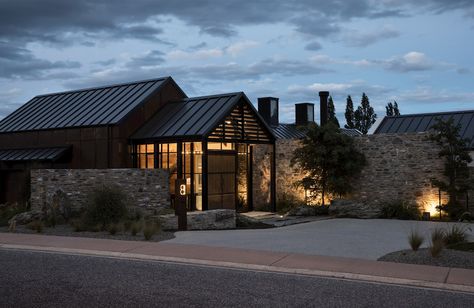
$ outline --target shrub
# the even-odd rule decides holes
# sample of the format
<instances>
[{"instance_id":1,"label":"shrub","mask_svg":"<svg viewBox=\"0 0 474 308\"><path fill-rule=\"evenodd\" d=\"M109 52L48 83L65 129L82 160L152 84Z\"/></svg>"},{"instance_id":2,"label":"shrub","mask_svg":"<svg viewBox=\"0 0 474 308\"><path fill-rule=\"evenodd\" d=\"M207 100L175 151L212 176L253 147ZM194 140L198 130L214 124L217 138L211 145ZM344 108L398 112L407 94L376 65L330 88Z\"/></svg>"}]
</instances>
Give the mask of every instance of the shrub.
<instances>
[{"instance_id":1,"label":"shrub","mask_svg":"<svg viewBox=\"0 0 474 308\"><path fill-rule=\"evenodd\" d=\"M408 237L409 243L413 251L417 251L424 241L424 238L418 231L412 230Z\"/></svg>"},{"instance_id":2,"label":"shrub","mask_svg":"<svg viewBox=\"0 0 474 308\"><path fill-rule=\"evenodd\" d=\"M129 220L134 221L138 221L143 218L143 213L141 209L139 208L133 207L128 209L127 218Z\"/></svg>"},{"instance_id":3,"label":"shrub","mask_svg":"<svg viewBox=\"0 0 474 308\"><path fill-rule=\"evenodd\" d=\"M445 229L441 228L436 228L432 231L431 236L431 241L433 242L437 242L439 241L444 242L445 237L445 233L446 233Z\"/></svg>"},{"instance_id":4,"label":"shrub","mask_svg":"<svg viewBox=\"0 0 474 308\"><path fill-rule=\"evenodd\" d=\"M147 222L146 221L143 231L144 236L147 241L151 239L160 229L160 225L158 223L151 221Z\"/></svg>"},{"instance_id":5,"label":"shrub","mask_svg":"<svg viewBox=\"0 0 474 308\"><path fill-rule=\"evenodd\" d=\"M89 200L85 215L85 221L87 225L101 224L103 230L108 225L112 223L116 223L127 215L127 197L117 186L108 186L104 185L92 191L88 198Z\"/></svg>"},{"instance_id":6,"label":"shrub","mask_svg":"<svg viewBox=\"0 0 474 308\"><path fill-rule=\"evenodd\" d=\"M11 203L6 204L1 204L0 207L0 226L8 226L8 222L11 218L17 214L24 212L27 209L26 206L20 206L19 204L15 203Z\"/></svg>"},{"instance_id":7,"label":"shrub","mask_svg":"<svg viewBox=\"0 0 474 308\"><path fill-rule=\"evenodd\" d=\"M133 222L130 227L130 231L132 236L136 236L137 234L137 233L141 232L143 226L141 221L136 221L138 222Z\"/></svg>"},{"instance_id":8,"label":"shrub","mask_svg":"<svg viewBox=\"0 0 474 308\"><path fill-rule=\"evenodd\" d=\"M134 222L130 220L125 220L123 223L123 230L126 231L130 231L132 223Z\"/></svg>"},{"instance_id":9,"label":"shrub","mask_svg":"<svg viewBox=\"0 0 474 308\"><path fill-rule=\"evenodd\" d=\"M444 242L441 240L435 240L437 241L432 241L432 243L430 247L429 248L430 252L433 257L438 257L440 254L444 247Z\"/></svg>"},{"instance_id":10,"label":"shrub","mask_svg":"<svg viewBox=\"0 0 474 308\"><path fill-rule=\"evenodd\" d=\"M152 224L146 224L143 231L144 237L147 241L151 239L156 232L156 229L154 225Z\"/></svg>"},{"instance_id":11,"label":"shrub","mask_svg":"<svg viewBox=\"0 0 474 308\"><path fill-rule=\"evenodd\" d=\"M107 229L108 231L111 235L115 235L120 229L120 224L116 223L113 223L109 225Z\"/></svg>"},{"instance_id":12,"label":"shrub","mask_svg":"<svg viewBox=\"0 0 474 308\"><path fill-rule=\"evenodd\" d=\"M43 229L43 222L39 220L37 220L30 222L27 226L28 228L37 232L38 233L42 233Z\"/></svg>"},{"instance_id":13,"label":"shrub","mask_svg":"<svg viewBox=\"0 0 474 308\"><path fill-rule=\"evenodd\" d=\"M387 204L382 207L382 211L381 216L383 218L396 218L406 220L419 220L421 216L421 212L417 204L415 203L403 201L396 201Z\"/></svg>"},{"instance_id":14,"label":"shrub","mask_svg":"<svg viewBox=\"0 0 474 308\"><path fill-rule=\"evenodd\" d=\"M471 213L469 212L465 212L461 214L459 218L459 221L466 221L471 222L473 219L473 217Z\"/></svg>"},{"instance_id":15,"label":"shrub","mask_svg":"<svg viewBox=\"0 0 474 308\"><path fill-rule=\"evenodd\" d=\"M284 193L282 193L278 195L276 203L276 209L278 213L283 214L298 206L298 205L302 205L304 203L299 200L292 194Z\"/></svg>"},{"instance_id":16,"label":"shrub","mask_svg":"<svg viewBox=\"0 0 474 308\"><path fill-rule=\"evenodd\" d=\"M469 227L460 225L452 225L450 229L449 227L445 232L444 241L447 246L466 242L468 236L466 231L471 230Z\"/></svg>"},{"instance_id":17,"label":"shrub","mask_svg":"<svg viewBox=\"0 0 474 308\"><path fill-rule=\"evenodd\" d=\"M87 231L87 227L81 219L76 219L71 221L71 224L73 228L74 232L80 232Z\"/></svg>"},{"instance_id":18,"label":"shrub","mask_svg":"<svg viewBox=\"0 0 474 308\"><path fill-rule=\"evenodd\" d=\"M431 244L429 248L430 254L434 257L438 257L445 245L445 236L446 232L444 229L440 228L436 228L432 231L431 236Z\"/></svg>"}]
</instances>

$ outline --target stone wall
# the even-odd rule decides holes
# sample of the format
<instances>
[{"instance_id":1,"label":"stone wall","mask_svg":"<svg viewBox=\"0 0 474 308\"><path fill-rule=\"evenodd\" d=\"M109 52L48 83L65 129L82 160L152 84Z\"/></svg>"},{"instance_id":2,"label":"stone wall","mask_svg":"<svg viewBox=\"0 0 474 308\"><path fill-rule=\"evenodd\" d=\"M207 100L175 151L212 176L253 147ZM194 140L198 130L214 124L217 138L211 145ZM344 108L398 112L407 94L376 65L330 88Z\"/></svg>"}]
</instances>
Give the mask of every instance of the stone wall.
<instances>
[{"instance_id":1,"label":"stone wall","mask_svg":"<svg viewBox=\"0 0 474 308\"><path fill-rule=\"evenodd\" d=\"M253 202L254 210L270 211L271 193L270 189L271 175L272 145L261 144L253 145L253 185L252 189L253 193Z\"/></svg>"},{"instance_id":2,"label":"stone wall","mask_svg":"<svg viewBox=\"0 0 474 308\"><path fill-rule=\"evenodd\" d=\"M360 151L366 155L367 165L363 170L355 185L355 191L349 198L372 207L379 208L385 204L399 200L406 201L413 201L426 211L435 212L435 207L438 203L438 189L431 186L431 178L443 179L444 160L438 157L439 149L437 145L427 140L427 133L414 133L412 134L382 134L362 136L354 139ZM441 202L446 202L447 196L443 193Z\"/></svg>"},{"instance_id":3,"label":"stone wall","mask_svg":"<svg viewBox=\"0 0 474 308\"><path fill-rule=\"evenodd\" d=\"M170 207L169 192L169 183L167 171L160 169L150 169L146 170L142 169L33 169L31 172L31 208L34 210L41 210L45 205L50 203L55 195L60 191L64 192L67 196L68 200L71 204L72 210L79 211L86 205L88 193L103 184L119 186L130 199L132 205L152 211Z\"/></svg>"},{"instance_id":4,"label":"stone wall","mask_svg":"<svg viewBox=\"0 0 474 308\"><path fill-rule=\"evenodd\" d=\"M302 178L301 174L295 167L291 166L291 160L295 149L301 146L301 141L297 139L279 139L276 143L276 180L277 202L295 201L304 202L305 198L305 194L304 189L295 185L296 182Z\"/></svg>"},{"instance_id":5,"label":"stone wall","mask_svg":"<svg viewBox=\"0 0 474 308\"><path fill-rule=\"evenodd\" d=\"M438 157L439 147L426 139L427 133L416 133L412 134L384 134L355 137L356 146L366 155L367 165L354 183L355 191L351 195L346 197L357 203L362 203L372 214L377 212L386 203L400 200L405 201L414 201L423 209L432 213L436 212L435 208L438 204L438 189L431 186L431 178L443 178L444 160ZM281 200L283 194L290 195L297 199L304 200L304 190L294 188L293 183L302 177L300 173L295 171L290 165L293 150L298 146L299 140L278 140L277 145L277 200ZM470 209L474 208L474 192L470 192ZM441 194L443 204L447 201L447 194ZM470 171L474 173L474 168Z\"/></svg>"}]
</instances>

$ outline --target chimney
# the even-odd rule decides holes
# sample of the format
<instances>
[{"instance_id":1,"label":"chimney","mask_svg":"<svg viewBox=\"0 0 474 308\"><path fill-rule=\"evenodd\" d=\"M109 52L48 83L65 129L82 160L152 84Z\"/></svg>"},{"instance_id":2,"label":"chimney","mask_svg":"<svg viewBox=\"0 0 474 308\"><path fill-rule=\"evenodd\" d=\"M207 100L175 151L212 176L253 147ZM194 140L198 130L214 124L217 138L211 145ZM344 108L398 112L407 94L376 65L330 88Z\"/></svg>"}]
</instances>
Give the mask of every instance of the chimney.
<instances>
[{"instance_id":1,"label":"chimney","mask_svg":"<svg viewBox=\"0 0 474 308\"><path fill-rule=\"evenodd\" d=\"M261 115L268 125L275 126L279 125L279 98L271 97L260 97L262 98L258 98L258 111L260 115Z\"/></svg>"},{"instance_id":2,"label":"chimney","mask_svg":"<svg viewBox=\"0 0 474 308\"><path fill-rule=\"evenodd\" d=\"M310 123L314 122L314 104L310 103L298 103L300 104L295 104L295 117L296 121L295 121L297 126L305 126L309 124Z\"/></svg>"},{"instance_id":3,"label":"chimney","mask_svg":"<svg viewBox=\"0 0 474 308\"><path fill-rule=\"evenodd\" d=\"M321 126L325 125L328 121L328 100L329 92L327 91L321 91L319 92L320 100L320 124Z\"/></svg>"}]
</instances>

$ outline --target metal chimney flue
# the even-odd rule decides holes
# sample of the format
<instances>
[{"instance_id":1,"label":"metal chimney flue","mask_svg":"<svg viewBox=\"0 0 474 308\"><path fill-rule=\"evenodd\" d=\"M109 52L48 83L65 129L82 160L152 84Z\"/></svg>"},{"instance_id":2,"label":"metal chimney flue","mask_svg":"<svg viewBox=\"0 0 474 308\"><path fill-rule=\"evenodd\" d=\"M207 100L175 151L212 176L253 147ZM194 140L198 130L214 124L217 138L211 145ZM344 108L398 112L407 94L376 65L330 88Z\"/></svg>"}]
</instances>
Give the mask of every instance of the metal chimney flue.
<instances>
[{"instance_id":1,"label":"metal chimney flue","mask_svg":"<svg viewBox=\"0 0 474 308\"><path fill-rule=\"evenodd\" d=\"M321 91L319 92L320 100L320 124L321 126L325 125L328 121L328 102L329 92L327 91Z\"/></svg>"},{"instance_id":2,"label":"metal chimney flue","mask_svg":"<svg viewBox=\"0 0 474 308\"><path fill-rule=\"evenodd\" d=\"M258 111L268 125L274 126L278 126L279 124L279 98L273 97L260 97L262 98L258 98Z\"/></svg>"}]
</instances>

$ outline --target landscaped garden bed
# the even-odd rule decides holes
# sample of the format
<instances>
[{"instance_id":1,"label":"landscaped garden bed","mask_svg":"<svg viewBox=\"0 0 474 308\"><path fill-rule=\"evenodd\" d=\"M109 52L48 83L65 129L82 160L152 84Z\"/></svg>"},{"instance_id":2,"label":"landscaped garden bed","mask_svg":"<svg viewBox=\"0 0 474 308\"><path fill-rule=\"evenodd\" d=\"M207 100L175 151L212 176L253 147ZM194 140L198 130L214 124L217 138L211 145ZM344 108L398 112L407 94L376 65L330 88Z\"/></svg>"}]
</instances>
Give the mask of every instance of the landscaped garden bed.
<instances>
[{"instance_id":1,"label":"landscaped garden bed","mask_svg":"<svg viewBox=\"0 0 474 308\"><path fill-rule=\"evenodd\" d=\"M58 225L53 228L51 227L43 227L40 233L35 230L23 225L21 226L17 226L14 231L9 231L9 227L0 227L0 232L4 232L28 234L37 234L61 236L82 237L120 240L135 241L142 241L146 240L142 231L133 236L130 231L119 230L113 235L108 231L99 231L95 232L91 231L75 231L74 227L70 225ZM175 237L173 232L161 231L155 231L155 232L148 241L157 242L171 239Z\"/></svg>"},{"instance_id":2,"label":"landscaped garden bed","mask_svg":"<svg viewBox=\"0 0 474 308\"><path fill-rule=\"evenodd\" d=\"M421 245L425 242L425 236L414 229L408 236L408 242L412 249L393 252L383 256L377 260L382 261L428 265L447 267L474 269L474 242L468 242L469 238L468 231L472 231L470 225L466 224L455 224L445 228L435 228L431 233L429 247L420 249Z\"/></svg>"},{"instance_id":3,"label":"landscaped garden bed","mask_svg":"<svg viewBox=\"0 0 474 308\"><path fill-rule=\"evenodd\" d=\"M384 261L402 263L416 264L459 268L474 269L474 251L463 251L451 249L445 249L436 257L432 256L429 248L424 248L417 251L409 250L404 250L390 253L378 259L378 261Z\"/></svg>"}]
</instances>

